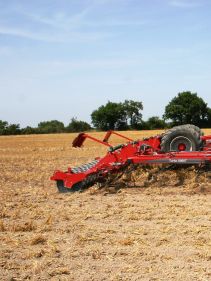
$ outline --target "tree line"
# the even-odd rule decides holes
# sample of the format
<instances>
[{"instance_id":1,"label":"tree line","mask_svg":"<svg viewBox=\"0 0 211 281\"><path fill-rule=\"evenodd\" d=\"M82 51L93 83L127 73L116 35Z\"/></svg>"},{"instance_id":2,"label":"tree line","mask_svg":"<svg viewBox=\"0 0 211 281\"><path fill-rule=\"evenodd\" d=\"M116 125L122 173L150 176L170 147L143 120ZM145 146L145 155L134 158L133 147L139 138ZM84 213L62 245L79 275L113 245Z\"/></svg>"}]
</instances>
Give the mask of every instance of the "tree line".
<instances>
[{"instance_id":1,"label":"tree line","mask_svg":"<svg viewBox=\"0 0 211 281\"><path fill-rule=\"evenodd\" d=\"M57 121L59 120L44 121L39 123L37 127L32 127L28 126L24 128L21 129L19 124L9 124L7 123L9 122L0 120L0 135L8 135L29 134L41 134L58 133L86 131L88 131L92 129L90 125L86 122L82 121L78 121L76 118L72 118L70 123L65 127L63 122Z\"/></svg>"},{"instance_id":2,"label":"tree line","mask_svg":"<svg viewBox=\"0 0 211 281\"><path fill-rule=\"evenodd\" d=\"M100 130L127 130L132 129L139 130L162 129L177 125L187 124L190 123L203 128L211 127L211 110L205 101L195 93L188 92L181 92L166 105L164 114L161 119L157 116L153 116L144 121L142 117L143 104L141 101L127 100L117 103L109 101L91 113L92 126L85 121L77 120L77 118L72 118L69 124L65 127L64 123L57 120L45 121L39 123L37 127L32 127L28 126L21 129L19 124L10 124L6 121L0 120L0 135L34 134L62 133L67 132L76 132L89 131L93 129Z\"/></svg>"}]
</instances>

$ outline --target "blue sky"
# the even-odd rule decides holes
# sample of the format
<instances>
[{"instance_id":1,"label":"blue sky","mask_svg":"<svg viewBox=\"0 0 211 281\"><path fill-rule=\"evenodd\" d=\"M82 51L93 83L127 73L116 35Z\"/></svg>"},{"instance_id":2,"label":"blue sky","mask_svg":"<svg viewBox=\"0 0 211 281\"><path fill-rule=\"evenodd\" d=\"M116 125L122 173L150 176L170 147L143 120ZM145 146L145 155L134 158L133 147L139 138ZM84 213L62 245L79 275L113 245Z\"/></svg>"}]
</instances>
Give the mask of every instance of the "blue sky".
<instances>
[{"instance_id":1,"label":"blue sky","mask_svg":"<svg viewBox=\"0 0 211 281\"><path fill-rule=\"evenodd\" d=\"M55 0L38 0L34 1L24 0L0 0L0 120L6 120L12 123L19 123L23 127L27 125L36 126L40 121L56 119L68 123L72 117L76 117L80 120L90 121L90 115L92 111L108 101L123 101L127 99L142 101L144 105L143 115L145 119L153 115L163 116L165 105L180 92L186 90L196 92L211 106L211 0Z\"/></svg>"}]
</instances>

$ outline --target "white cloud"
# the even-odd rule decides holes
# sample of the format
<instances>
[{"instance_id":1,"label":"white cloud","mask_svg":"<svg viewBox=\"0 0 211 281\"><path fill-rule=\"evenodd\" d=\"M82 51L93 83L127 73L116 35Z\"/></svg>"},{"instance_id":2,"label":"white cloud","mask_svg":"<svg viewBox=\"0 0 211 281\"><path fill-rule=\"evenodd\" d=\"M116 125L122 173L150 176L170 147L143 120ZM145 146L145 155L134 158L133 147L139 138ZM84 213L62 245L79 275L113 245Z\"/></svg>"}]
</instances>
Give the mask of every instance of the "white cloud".
<instances>
[{"instance_id":1,"label":"white cloud","mask_svg":"<svg viewBox=\"0 0 211 281\"><path fill-rule=\"evenodd\" d=\"M37 23L43 24L47 26L50 26L55 28L59 28L65 30L76 30L85 27L107 27L136 26L140 26L145 25L149 23L149 21L143 20L132 20L132 21L117 19L99 19L95 21L93 20L87 19L87 15L92 11L91 7L81 10L80 12L70 16L64 13L57 13L52 15L51 17L28 12L24 12L20 11L20 13L21 13L31 20Z\"/></svg>"},{"instance_id":2,"label":"white cloud","mask_svg":"<svg viewBox=\"0 0 211 281\"><path fill-rule=\"evenodd\" d=\"M7 47L0 47L0 56L7 56L11 54L12 52L11 48Z\"/></svg>"},{"instance_id":3,"label":"white cloud","mask_svg":"<svg viewBox=\"0 0 211 281\"><path fill-rule=\"evenodd\" d=\"M108 38L111 36L109 33L101 32L79 32L75 31L71 32L61 32L61 33L55 30L56 31L50 32L37 32L26 30L22 28L18 28L10 27L0 26L0 34L5 35L13 36L23 38L39 41L58 43L69 42L83 42L96 41L102 39Z\"/></svg>"},{"instance_id":4,"label":"white cloud","mask_svg":"<svg viewBox=\"0 0 211 281\"><path fill-rule=\"evenodd\" d=\"M44 25L65 30L70 29L75 29L81 25L81 22L85 16L89 13L90 9L91 8L87 8L82 10L78 13L72 15L68 15L63 12L58 12L51 15L51 17L44 15L23 11L19 11L19 13L23 15L27 18L35 22L35 23L44 24Z\"/></svg>"},{"instance_id":5,"label":"white cloud","mask_svg":"<svg viewBox=\"0 0 211 281\"><path fill-rule=\"evenodd\" d=\"M66 11L62 10L49 13L49 11L35 11L30 8L23 7L18 5L10 7L10 11L7 11L7 16L2 17L3 20L0 23L0 35L6 35L33 40L56 43L73 42L88 42L97 41L114 37L116 34L117 30L111 29L114 27L119 28L117 27L144 26L150 23L144 20L122 20L122 18L111 18L108 16L96 19L91 15L102 5L110 3L113 0L93 0L90 2L86 2L86 6L81 7L79 11ZM17 20L17 24L7 19L13 18Z\"/></svg>"},{"instance_id":6,"label":"white cloud","mask_svg":"<svg viewBox=\"0 0 211 281\"><path fill-rule=\"evenodd\" d=\"M196 8L202 6L203 2L202 4L202 1L198 1L184 0L173 0L169 2L169 5L179 8Z\"/></svg>"},{"instance_id":7,"label":"white cloud","mask_svg":"<svg viewBox=\"0 0 211 281\"><path fill-rule=\"evenodd\" d=\"M52 68L52 67L56 69L61 68L59 69L66 68L89 68L87 69L94 68L98 69L107 68L119 68L128 66L137 65L140 61L139 62L137 58L125 59L120 59L102 59L88 60L68 61L53 61L45 64L50 68Z\"/></svg>"},{"instance_id":8,"label":"white cloud","mask_svg":"<svg viewBox=\"0 0 211 281\"><path fill-rule=\"evenodd\" d=\"M36 13L33 11L24 9L23 7L16 6L10 7L10 11L11 12L7 11L6 15L2 16L0 23L0 34L40 41L59 43L66 42L85 42L96 41L107 38L109 38L113 35L111 33L104 31L99 32L93 29L87 30L80 30L85 24L83 23L85 17L92 9L92 5L90 5L71 15L62 11L51 13L51 16L49 16L47 11L41 11ZM17 24L15 24L9 20L9 18L16 18ZM24 25L19 24L24 21ZM17 22L19 18L21 21Z\"/></svg>"},{"instance_id":9,"label":"white cloud","mask_svg":"<svg viewBox=\"0 0 211 281\"><path fill-rule=\"evenodd\" d=\"M42 36L44 35L38 34L33 32L20 29L11 27L0 26L0 34L5 35L9 35L19 37L30 39L42 41L54 41L51 37L47 36Z\"/></svg>"}]
</instances>

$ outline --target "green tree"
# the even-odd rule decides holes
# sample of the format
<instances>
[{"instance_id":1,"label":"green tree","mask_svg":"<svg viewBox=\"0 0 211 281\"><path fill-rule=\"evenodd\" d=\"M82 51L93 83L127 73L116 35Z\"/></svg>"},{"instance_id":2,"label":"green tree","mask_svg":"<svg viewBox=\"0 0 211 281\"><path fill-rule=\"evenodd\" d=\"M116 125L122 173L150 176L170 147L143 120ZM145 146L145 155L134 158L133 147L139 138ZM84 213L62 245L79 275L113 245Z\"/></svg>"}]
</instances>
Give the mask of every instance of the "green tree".
<instances>
[{"instance_id":1,"label":"green tree","mask_svg":"<svg viewBox=\"0 0 211 281\"><path fill-rule=\"evenodd\" d=\"M208 119L208 113L209 109L203 99L197 96L197 93L192 93L188 91L187 92L183 92L178 94L178 96L174 97L170 102L165 108L164 120L165 119L171 119L173 124L174 125L178 125L183 124L190 123L194 124L198 126L202 126L207 123Z\"/></svg>"},{"instance_id":2,"label":"green tree","mask_svg":"<svg viewBox=\"0 0 211 281\"><path fill-rule=\"evenodd\" d=\"M21 130L21 134L27 134L25 135L32 134L37 134L38 133L38 129L36 128L32 128L34 127L26 126L28 127L24 128Z\"/></svg>"},{"instance_id":3,"label":"green tree","mask_svg":"<svg viewBox=\"0 0 211 281\"><path fill-rule=\"evenodd\" d=\"M63 123L59 121L55 120L50 120L52 121L48 121L40 122L38 125L38 129L39 133L45 133L43 134L54 133L61 133L65 131L65 128Z\"/></svg>"},{"instance_id":4,"label":"green tree","mask_svg":"<svg viewBox=\"0 0 211 281\"><path fill-rule=\"evenodd\" d=\"M128 127L132 128L134 129L139 127L142 120L142 116L141 111L143 108L142 102L139 102L131 100L126 100L122 103L116 103L108 101L106 105L101 106L96 110L92 112L91 117L93 125L98 129L103 130L111 130L115 129L119 130L128 129Z\"/></svg>"},{"instance_id":5,"label":"green tree","mask_svg":"<svg viewBox=\"0 0 211 281\"><path fill-rule=\"evenodd\" d=\"M6 131L6 135L17 135L21 133L20 126L19 124L9 124L7 127Z\"/></svg>"},{"instance_id":6,"label":"green tree","mask_svg":"<svg viewBox=\"0 0 211 281\"><path fill-rule=\"evenodd\" d=\"M126 118L125 111L121 103L116 103L108 101L106 105L104 105L100 106L97 110L93 111L91 115L92 122L95 128L102 130L112 130L122 128L126 123Z\"/></svg>"},{"instance_id":7,"label":"green tree","mask_svg":"<svg viewBox=\"0 0 211 281\"><path fill-rule=\"evenodd\" d=\"M149 118L146 122L147 124L147 128L151 130L158 129L162 129L167 127L167 125L163 119L161 119L157 116L153 116Z\"/></svg>"},{"instance_id":8,"label":"green tree","mask_svg":"<svg viewBox=\"0 0 211 281\"><path fill-rule=\"evenodd\" d=\"M143 110L143 106L142 102L135 101L131 100L125 100L122 105L124 109L126 117L126 120L129 124L131 128L136 129L142 120L142 115L141 111Z\"/></svg>"},{"instance_id":9,"label":"green tree","mask_svg":"<svg viewBox=\"0 0 211 281\"><path fill-rule=\"evenodd\" d=\"M89 131L91 128L91 126L86 122L75 119L77 118L72 118L70 123L69 124L66 128L66 131L69 132L80 132Z\"/></svg>"},{"instance_id":10,"label":"green tree","mask_svg":"<svg viewBox=\"0 0 211 281\"><path fill-rule=\"evenodd\" d=\"M0 120L0 135L15 135L20 134L21 130L20 132L20 125L18 124L9 124L7 123L9 122Z\"/></svg>"},{"instance_id":11,"label":"green tree","mask_svg":"<svg viewBox=\"0 0 211 281\"><path fill-rule=\"evenodd\" d=\"M5 135L8 125L8 123L9 122L5 121L0 120L0 135Z\"/></svg>"}]
</instances>

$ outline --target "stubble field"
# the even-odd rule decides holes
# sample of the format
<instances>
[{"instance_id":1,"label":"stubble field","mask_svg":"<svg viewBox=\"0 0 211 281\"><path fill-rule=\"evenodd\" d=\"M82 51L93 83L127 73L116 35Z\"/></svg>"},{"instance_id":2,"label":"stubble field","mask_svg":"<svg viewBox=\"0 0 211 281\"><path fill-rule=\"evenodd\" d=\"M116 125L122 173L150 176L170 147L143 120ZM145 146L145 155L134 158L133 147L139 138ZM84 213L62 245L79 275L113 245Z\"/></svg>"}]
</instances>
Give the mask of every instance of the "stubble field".
<instances>
[{"instance_id":1,"label":"stubble field","mask_svg":"<svg viewBox=\"0 0 211 281\"><path fill-rule=\"evenodd\" d=\"M193 169L184 170L178 175L173 172L167 172L160 175L158 181L149 186L143 183L147 173L141 170L135 175L137 180L137 187L120 189L116 192L112 189L106 189L100 190L95 186L81 193L67 194L59 194L53 182L48 179L56 169L66 170L69 165L73 166L88 162L97 156L101 156L106 153L106 148L95 143L87 142L84 148L76 149L71 147L71 143L76 134L62 134L58 135L12 136L0 137L0 280L102 280L195 280L200 281L211 280L211 177L209 173L200 175ZM159 131L130 132L124 133L133 138L140 138L159 133ZM122 141L112 136L112 143L116 144ZM92 135L102 138L103 133L95 133ZM205 134L211 134L211 130L205 130ZM183 180L181 185L181 176Z\"/></svg>"}]
</instances>

